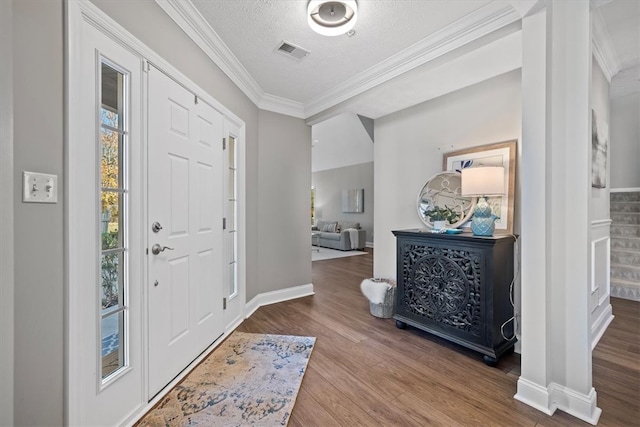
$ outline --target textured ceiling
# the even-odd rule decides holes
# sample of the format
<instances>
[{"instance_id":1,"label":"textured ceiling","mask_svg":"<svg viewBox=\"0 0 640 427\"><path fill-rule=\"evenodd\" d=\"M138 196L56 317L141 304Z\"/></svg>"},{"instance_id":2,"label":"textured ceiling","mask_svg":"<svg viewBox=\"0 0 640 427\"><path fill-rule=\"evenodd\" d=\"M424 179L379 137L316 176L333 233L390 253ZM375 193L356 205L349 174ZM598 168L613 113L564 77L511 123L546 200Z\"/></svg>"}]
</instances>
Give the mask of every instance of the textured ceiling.
<instances>
[{"instance_id":1,"label":"textured ceiling","mask_svg":"<svg viewBox=\"0 0 640 427\"><path fill-rule=\"evenodd\" d=\"M486 16L490 22L496 15L490 15L505 7L525 14L528 7L542 0L359 0L355 36L326 37L317 34L308 27L306 13L308 0L157 0L161 4L188 4L230 51L240 66L252 79L254 102L259 103L261 97L270 96L277 102L296 104L304 108L305 113L293 113L303 117L330 106L355 94L350 92L354 86L371 88L383 81L377 78L380 69L400 70L411 57L428 41L430 48L438 49L444 37L454 35L461 38L477 29L480 16ZM640 0L591 0L602 30L598 34L606 39L603 44L606 62L613 58L609 74L619 73L612 81L612 96L640 90ZM297 60L276 51L283 40L312 52L305 59ZM390 99L396 94L388 93L378 99ZM405 68L395 76L411 69Z\"/></svg>"},{"instance_id":2,"label":"textured ceiling","mask_svg":"<svg viewBox=\"0 0 640 427\"><path fill-rule=\"evenodd\" d=\"M598 10L604 21L620 65L620 69L624 70L638 65L640 61L640 1L636 0L617 0L606 4Z\"/></svg>"},{"instance_id":3,"label":"textured ceiling","mask_svg":"<svg viewBox=\"0 0 640 427\"><path fill-rule=\"evenodd\" d=\"M327 37L316 34L307 24L306 9L308 1L302 0L191 0L194 5L244 67L266 93L298 102L305 103L331 89L340 83L359 74L393 55L491 2L483 0L452 1L448 0L362 0L358 2L358 21L355 27L356 35L352 37L345 36ZM311 51L310 55L299 61L275 51L283 40Z\"/></svg>"}]
</instances>

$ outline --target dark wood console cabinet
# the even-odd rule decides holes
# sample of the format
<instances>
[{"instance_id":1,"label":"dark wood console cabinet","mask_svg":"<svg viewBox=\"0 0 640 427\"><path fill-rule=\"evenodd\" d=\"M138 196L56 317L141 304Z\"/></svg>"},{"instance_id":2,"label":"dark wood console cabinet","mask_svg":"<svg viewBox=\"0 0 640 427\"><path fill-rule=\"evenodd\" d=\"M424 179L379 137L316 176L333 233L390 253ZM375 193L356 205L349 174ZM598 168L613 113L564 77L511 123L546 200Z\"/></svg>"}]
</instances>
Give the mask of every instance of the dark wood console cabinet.
<instances>
[{"instance_id":1,"label":"dark wood console cabinet","mask_svg":"<svg viewBox=\"0 0 640 427\"><path fill-rule=\"evenodd\" d=\"M395 318L397 327L404 328L407 324L482 353L487 364L495 365L502 354L512 349L516 340L514 336L513 308L510 301L510 287L514 273L513 251L515 238L510 235L498 235L491 237L475 237L470 232L457 235L440 234L417 230L402 230L393 232L397 240L397 282Z\"/></svg>"}]
</instances>

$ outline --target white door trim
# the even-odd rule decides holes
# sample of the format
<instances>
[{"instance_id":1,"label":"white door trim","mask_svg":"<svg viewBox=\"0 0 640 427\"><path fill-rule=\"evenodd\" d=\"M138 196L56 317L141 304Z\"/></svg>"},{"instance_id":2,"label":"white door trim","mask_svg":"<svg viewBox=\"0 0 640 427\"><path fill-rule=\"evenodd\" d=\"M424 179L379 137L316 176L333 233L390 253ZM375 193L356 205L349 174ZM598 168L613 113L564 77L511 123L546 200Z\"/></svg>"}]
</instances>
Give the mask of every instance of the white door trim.
<instances>
[{"instance_id":1,"label":"white door trim","mask_svg":"<svg viewBox=\"0 0 640 427\"><path fill-rule=\"evenodd\" d=\"M66 123L65 148L65 186L68 196L66 201L64 222L65 248L65 349L65 398L64 409L65 425L78 416L81 388L81 379L73 373L80 356L71 350L78 348L82 340L82 330L93 326L78 324L78 314L83 310L77 295L83 267L76 262L78 248L71 247L70 242L79 241L80 237L74 221L83 214L75 201L76 190L87 185L70 165L76 164L87 156L76 150L80 142L78 130L80 126L78 111L82 94L72 85L79 81L82 74L81 46L83 25L90 25L137 56L143 61L149 62L190 91L197 94L200 100L210 105L225 116L225 120L232 122L237 128L239 145L238 160L242 169L239 178L239 207L238 218L239 236L238 260L239 264L238 283L242 296L246 296L246 197L245 182L246 146L245 142L246 126L242 120L169 63L163 59L88 0L66 0L66 31L65 50L67 61L66 74L65 119ZM218 340L216 344L212 345L160 394L150 401L146 387L146 374L142 380L144 392L131 413L119 414L122 420L121 424L133 423L143 413L154 405L170 387L176 383L222 340ZM142 341L146 343L147 325L143 325ZM146 135L143 135L143 157L146 157ZM146 85L142 84L143 99L146 99ZM146 304L143 309L143 318L146 318ZM141 356L146 362L146 349ZM232 330L225 330L225 337ZM143 128L146 120L143 113ZM141 172L146 178L146 169ZM146 212L146 198L143 205ZM145 270L144 281L148 274Z\"/></svg>"}]
</instances>

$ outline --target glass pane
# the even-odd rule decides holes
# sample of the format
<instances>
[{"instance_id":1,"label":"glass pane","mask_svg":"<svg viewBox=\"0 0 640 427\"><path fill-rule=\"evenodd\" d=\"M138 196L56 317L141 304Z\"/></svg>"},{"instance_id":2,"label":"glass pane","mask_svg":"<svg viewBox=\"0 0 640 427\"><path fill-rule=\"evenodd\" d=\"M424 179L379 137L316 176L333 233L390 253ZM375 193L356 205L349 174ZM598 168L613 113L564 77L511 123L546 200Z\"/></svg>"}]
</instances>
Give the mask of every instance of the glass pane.
<instances>
[{"instance_id":1,"label":"glass pane","mask_svg":"<svg viewBox=\"0 0 640 427\"><path fill-rule=\"evenodd\" d=\"M101 153L101 184L103 188L122 188L121 169L121 156L123 144L123 135L108 129L102 128L100 137Z\"/></svg>"},{"instance_id":2,"label":"glass pane","mask_svg":"<svg viewBox=\"0 0 640 427\"><path fill-rule=\"evenodd\" d=\"M123 99L124 75L103 62L102 67L102 95L101 99L102 105L102 116L103 124L122 130L123 124L120 118L122 117Z\"/></svg>"},{"instance_id":3,"label":"glass pane","mask_svg":"<svg viewBox=\"0 0 640 427\"><path fill-rule=\"evenodd\" d=\"M229 263L235 262L235 237L236 233L232 232L227 232L224 238L225 240L226 250L226 254L225 258L228 264Z\"/></svg>"},{"instance_id":4,"label":"glass pane","mask_svg":"<svg viewBox=\"0 0 640 427\"><path fill-rule=\"evenodd\" d=\"M110 110L107 106L103 105L101 109L101 124L109 127L118 129L119 123L119 116L117 112Z\"/></svg>"},{"instance_id":5,"label":"glass pane","mask_svg":"<svg viewBox=\"0 0 640 427\"><path fill-rule=\"evenodd\" d=\"M236 227L235 221L236 217L235 216L235 208L236 202L234 201L228 201L227 204L227 230L231 231L235 231L235 225Z\"/></svg>"},{"instance_id":6,"label":"glass pane","mask_svg":"<svg viewBox=\"0 0 640 427\"><path fill-rule=\"evenodd\" d=\"M231 136L230 135L228 139L229 141L229 145L228 149L229 161L228 163L230 168L234 168L235 166L235 138Z\"/></svg>"},{"instance_id":7,"label":"glass pane","mask_svg":"<svg viewBox=\"0 0 640 427\"><path fill-rule=\"evenodd\" d=\"M112 307L122 305L123 301L123 263L123 252L101 255L101 306L103 310Z\"/></svg>"},{"instance_id":8,"label":"glass pane","mask_svg":"<svg viewBox=\"0 0 640 427\"><path fill-rule=\"evenodd\" d=\"M228 265L228 281L229 279L228 285L229 287L228 291L228 295L231 296L235 294L236 292L236 264L235 262Z\"/></svg>"},{"instance_id":9,"label":"glass pane","mask_svg":"<svg viewBox=\"0 0 640 427\"><path fill-rule=\"evenodd\" d=\"M105 191L101 193L101 202L102 208L100 230L101 230L102 250L104 250L124 247L121 229L121 221L122 201L123 195L117 192Z\"/></svg>"},{"instance_id":10,"label":"glass pane","mask_svg":"<svg viewBox=\"0 0 640 427\"><path fill-rule=\"evenodd\" d=\"M124 365L124 312L120 311L102 319L101 324L101 351L102 373L102 378L106 377L120 368Z\"/></svg>"},{"instance_id":11,"label":"glass pane","mask_svg":"<svg viewBox=\"0 0 640 427\"><path fill-rule=\"evenodd\" d=\"M128 314L125 304L125 287L126 283L125 270L127 260L125 243L126 225L124 221L126 217L126 184L125 177L127 125L124 112L126 112L125 85L128 81L123 73L102 62L101 67L101 96L99 110L101 124L98 144L99 148L96 160L100 162L100 198L101 208L99 222L102 253L100 257L99 305L101 348L99 355L103 380L126 365L125 354L125 325Z\"/></svg>"},{"instance_id":12,"label":"glass pane","mask_svg":"<svg viewBox=\"0 0 640 427\"><path fill-rule=\"evenodd\" d=\"M228 199L235 199L235 170L230 168L228 170L228 194L227 192Z\"/></svg>"}]
</instances>

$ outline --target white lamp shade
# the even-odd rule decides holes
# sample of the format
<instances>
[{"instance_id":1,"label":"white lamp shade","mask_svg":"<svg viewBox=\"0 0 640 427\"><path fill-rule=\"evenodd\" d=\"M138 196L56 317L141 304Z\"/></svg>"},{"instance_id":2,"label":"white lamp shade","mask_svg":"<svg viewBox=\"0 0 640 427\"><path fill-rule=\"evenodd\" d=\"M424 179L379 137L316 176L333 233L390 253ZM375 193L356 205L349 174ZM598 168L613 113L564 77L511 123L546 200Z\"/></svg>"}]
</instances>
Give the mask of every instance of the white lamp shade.
<instances>
[{"instance_id":1,"label":"white lamp shade","mask_svg":"<svg viewBox=\"0 0 640 427\"><path fill-rule=\"evenodd\" d=\"M505 189L504 168L500 166L487 166L483 167L466 168L461 170L461 194L464 196L476 196L499 195L504 194Z\"/></svg>"}]
</instances>

